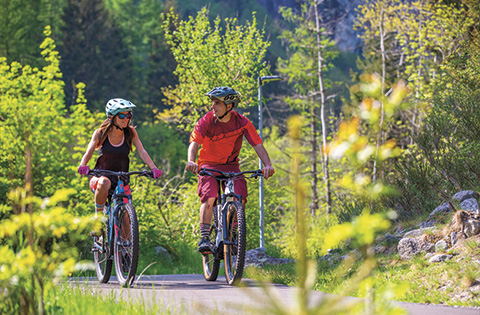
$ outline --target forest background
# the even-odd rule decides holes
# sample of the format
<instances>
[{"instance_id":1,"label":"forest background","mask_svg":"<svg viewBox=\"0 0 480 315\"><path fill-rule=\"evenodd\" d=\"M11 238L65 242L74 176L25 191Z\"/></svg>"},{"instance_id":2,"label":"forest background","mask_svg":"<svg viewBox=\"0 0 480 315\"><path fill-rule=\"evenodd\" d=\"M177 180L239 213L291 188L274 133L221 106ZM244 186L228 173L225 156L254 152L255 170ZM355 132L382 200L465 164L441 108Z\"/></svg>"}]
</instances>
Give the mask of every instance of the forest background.
<instances>
[{"instance_id":1,"label":"forest background","mask_svg":"<svg viewBox=\"0 0 480 315\"><path fill-rule=\"evenodd\" d=\"M295 229L297 217L294 192L290 189L292 141L287 132L287 119L298 113L302 118L300 175L307 188L306 196L309 212L308 256L321 256L327 229L334 224L348 222L368 209L374 213L386 213L389 208L396 212L393 229L405 228L425 219L432 210L459 190L478 190L479 171L477 166L480 135L480 119L478 102L480 5L474 0L283 1L257 1L57 0L0 0L0 105L0 219L5 222L24 212L40 212L44 206L20 200L36 197L45 200L63 190L62 203L66 214L81 217L92 216L93 196L88 189L87 178L78 175L77 168L93 131L105 117L104 105L110 98L121 97L136 103L133 120L145 148L164 174L158 182L138 178L133 187L134 204L138 212L142 250L162 246L175 256L181 247L194 249L199 236L196 177L184 171L189 134L198 118L208 111L209 100L202 95L215 86L232 86L244 95L240 110L258 127L258 77L271 74L283 75L284 81L264 83L264 141L277 172L265 185L265 244L269 254L296 257ZM249 182L247 249L259 247L258 184ZM258 161L251 147L243 146L240 165L244 169L257 169ZM389 102L399 88L406 93L399 107ZM145 168L137 156L132 155L131 170ZM2 237L2 246L10 242Z\"/></svg>"}]
</instances>

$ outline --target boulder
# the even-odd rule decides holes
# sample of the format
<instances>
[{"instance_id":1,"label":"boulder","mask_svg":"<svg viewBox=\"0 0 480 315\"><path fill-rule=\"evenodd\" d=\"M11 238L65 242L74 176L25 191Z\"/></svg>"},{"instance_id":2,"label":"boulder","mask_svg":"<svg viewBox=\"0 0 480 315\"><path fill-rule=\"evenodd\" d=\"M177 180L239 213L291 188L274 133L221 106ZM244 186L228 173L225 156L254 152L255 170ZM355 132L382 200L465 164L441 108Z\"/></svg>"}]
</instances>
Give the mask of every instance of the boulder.
<instances>
[{"instance_id":1,"label":"boulder","mask_svg":"<svg viewBox=\"0 0 480 315\"><path fill-rule=\"evenodd\" d=\"M260 267L265 265L278 264L290 263L296 261L292 259L277 258L269 256L265 253L265 249L261 248L255 248L257 249L253 249L246 252L245 263L245 267L253 266Z\"/></svg>"},{"instance_id":2,"label":"boulder","mask_svg":"<svg viewBox=\"0 0 480 315\"><path fill-rule=\"evenodd\" d=\"M405 232L404 238L413 238L418 237L428 232L430 232L434 230L433 226L428 228L422 228L413 230L406 233Z\"/></svg>"},{"instance_id":3,"label":"boulder","mask_svg":"<svg viewBox=\"0 0 480 315\"><path fill-rule=\"evenodd\" d=\"M407 260L418 254L423 252L428 253L434 251L435 247L432 243L416 238L405 237L399 241L397 248L398 252L400 256L403 260Z\"/></svg>"},{"instance_id":4,"label":"boulder","mask_svg":"<svg viewBox=\"0 0 480 315\"><path fill-rule=\"evenodd\" d=\"M476 213L480 213L479 209L479 205L478 200L474 198L470 198L465 200L460 203L460 208L463 210L470 211Z\"/></svg>"},{"instance_id":5,"label":"boulder","mask_svg":"<svg viewBox=\"0 0 480 315\"><path fill-rule=\"evenodd\" d=\"M450 203L446 202L434 209L435 210L431 212L427 221L434 221L434 218L448 213L453 211L453 210L449 204Z\"/></svg>"},{"instance_id":6,"label":"boulder","mask_svg":"<svg viewBox=\"0 0 480 315\"><path fill-rule=\"evenodd\" d=\"M480 220L476 219L477 218L469 217L464 224L464 229L465 237L468 238L478 234L480 234Z\"/></svg>"},{"instance_id":7,"label":"boulder","mask_svg":"<svg viewBox=\"0 0 480 315\"><path fill-rule=\"evenodd\" d=\"M441 240L437 242L436 241L435 247L435 251L436 253L443 252L448 248L448 245L446 241L445 240Z\"/></svg>"},{"instance_id":8,"label":"boulder","mask_svg":"<svg viewBox=\"0 0 480 315\"><path fill-rule=\"evenodd\" d=\"M462 202L468 199L475 198L473 199L477 199L479 198L479 194L477 192L470 190L466 190L468 191L461 191L455 194L452 198L453 199L454 199L461 203Z\"/></svg>"},{"instance_id":9,"label":"boulder","mask_svg":"<svg viewBox=\"0 0 480 315\"><path fill-rule=\"evenodd\" d=\"M441 254L437 254L430 258L429 262L432 263L436 263L441 262L452 259L453 257L453 255Z\"/></svg>"}]
</instances>

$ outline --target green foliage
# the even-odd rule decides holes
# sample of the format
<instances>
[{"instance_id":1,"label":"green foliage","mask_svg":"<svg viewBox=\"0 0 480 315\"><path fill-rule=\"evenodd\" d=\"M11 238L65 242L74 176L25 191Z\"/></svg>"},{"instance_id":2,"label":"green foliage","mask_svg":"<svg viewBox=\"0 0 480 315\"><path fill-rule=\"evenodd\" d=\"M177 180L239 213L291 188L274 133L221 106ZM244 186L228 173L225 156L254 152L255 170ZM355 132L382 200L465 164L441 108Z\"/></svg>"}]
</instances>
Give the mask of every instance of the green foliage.
<instances>
[{"instance_id":1,"label":"green foliage","mask_svg":"<svg viewBox=\"0 0 480 315\"><path fill-rule=\"evenodd\" d=\"M149 155L156 164L164 173L161 177L171 177L177 174L181 174L185 167L185 161L187 154L187 146L185 142L188 138L187 133L182 133L167 125L162 122L157 122L155 123L143 123L137 130L140 138L144 147L147 148Z\"/></svg>"},{"instance_id":2,"label":"green foliage","mask_svg":"<svg viewBox=\"0 0 480 315\"><path fill-rule=\"evenodd\" d=\"M240 25L236 18L228 18L224 20L224 28L220 18L216 18L212 25L208 18L209 11L204 7L195 18L191 17L186 21L182 21L171 11L164 16L165 21L163 25L167 42L170 46L177 65L174 73L178 78L179 83L174 87L168 87L164 89L167 104L173 107L159 114L159 118L178 122L180 128L190 131L193 127L192 123L196 122L208 108L209 99L203 95L216 86L231 86L243 95L241 106L248 106L255 102L255 97L257 89L257 77L268 73L268 67L263 59L270 42L264 40L264 31L257 29L256 15L252 15L252 22L247 21L245 25Z\"/></svg>"},{"instance_id":3,"label":"green foliage","mask_svg":"<svg viewBox=\"0 0 480 315\"><path fill-rule=\"evenodd\" d=\"M62 206L68 199L72 192L71 188L57 191L52 197L43 200L37 197L26 198L24 190L16 190L11 192L10 197L17 206L24 207L28 204L32 204L34 212L15 215L8 219L2 221L0 225L0 286L5 290L2 290L2 302L0 309L1 313L35 313L44 314L44 293L52 288L54 278L66 276L70 273L79 268L83 269L87 266L77 264L79 253L76 246L96 225L93 217L78 218L68 213Z\"/></svg>"},{"instance_id":4,"label":"green foliage","mask_svg":"<svg viewBox=\"0 0 480 315\"><path fill-rule=\"evenodd\" d=\"M26 0L0 0L0 26L0 56L6 58L8 63L17 62L24 64L28 64L34 67L41 67L45 65L44 60L40 56L39 46L43 40L42 33L43 29L48 25L52 26L53 33L57 35L62 24L61 17L63 8L66 4L66 0L40 0L36 1Z\"/></svg>"},{"instance_id":5,"label":"green foliage","mask_svg":"<svg viewBox=\"0 0 480 315\"><path fill-rule=\"evenodd\" d=\"M433 89L432 107L424 121L422 131L415 139L416 145L411 148L409 156L398 167L399 180L393 182L402 190L402 198L396 199L401 203L407 214L422 212L430 212L440 203L451 198L453 194L460 190L478 190L478 172L476 156L480 153L480 126L478 97L480 92L480 86L474 78L480 76L480 59L478 51L473 51L469 57L462 60L457 59L452 69L442 74L441 78Z\"/></svg>"},{"instance_id":6,"label":"green foliage","mask_svg":"<svg viewBox=\"0 0 480 315\"><path fill-rule=\"evenodd\" d=\"M170 85L175 81L173 73L176 63L169 50L164 36L162 15L165 9L169 4L159 0L105 0L106 6L115 22L122 29L122 38L129 50L129 57L132 61L132 68L128 78L129 83L132 87L127 98L131 98L135 104L142 104L136 110L139 114L141 121L153 121L152 109L156 112L164 109L162 87Z\"/></svg>"},{"instance_id":7,"label":"green foliage","mask_svg":"<svg viewBox=\"0 0 480 315\"><path fill-rule=\"evenodd\" d=\"M88 85L85 91L89 107L92 111L99 110L103 111L106 101L111 98L118 97L129 98L133 95L127 92L133 88L131 80L132 74L131 70L132 64L128 49L123 37L123 33L118 24L113 21L105 8L104 0L69 0L63 16L64 24L63 29L62 44L60 48L62 59L61 69L64 74L66 101L70 103L77 98L76 86L80 81Z\"/></svg>"},{"instance_id":8,"label":"green foliage","mask_svg":"<svg viewBox=\"0 0 480 315\"><path fill-rule=\"evenodd\" d=\"M33 175L34 183L33 190L35 195L42 196L47 196L52 194L73 176L69 151L71 138L70 134L74 128L65 117L65 113L62 75L59 68L59 58L48 26L45 30L45 39L41 46L43 57L47 65L42 69L32 68L28 65L22 67L17 61L9 65L4 57L0 59L0 115L2 119L0 126L0 142L2 146L0 153L0 191L3 192L0 203L5 203L6 192L16 187L24 185L23 179L26 172L26 155L28 150L32 153Z\"/></svg>"},{"instance_id":9,"label":"green foliage","mask_svg":"<svg viewBox=\"0 0 480 315\"><path fill-rule=\"evenodd\" d=\"M301 7L301 13L296 14L292 8L281 7L279 11L285 20L296 26L293 31L287 29L283 31L280 37L288 46L290 54L286 60L278 59L278 70L288 78L289 83L293 83L296 92L301 96L313 98L311 94L319 89L319 79L317 75L319 70L318 59L318 53L319 47L317 42L316 23L311 3L303 3ZM335 44L333 40L327 36L327 31L324 25L321 24L320 33L323 68L321 70L325 72L332 68L333 64L332 62L339 53L335 49ZM292 99L286 101L294 108L309 112L309 110L304 108L305 104L305 99L299 98L296 102ZM330 87L332 83L325 79L325 87Z\"/></svg>"}]
</instances>

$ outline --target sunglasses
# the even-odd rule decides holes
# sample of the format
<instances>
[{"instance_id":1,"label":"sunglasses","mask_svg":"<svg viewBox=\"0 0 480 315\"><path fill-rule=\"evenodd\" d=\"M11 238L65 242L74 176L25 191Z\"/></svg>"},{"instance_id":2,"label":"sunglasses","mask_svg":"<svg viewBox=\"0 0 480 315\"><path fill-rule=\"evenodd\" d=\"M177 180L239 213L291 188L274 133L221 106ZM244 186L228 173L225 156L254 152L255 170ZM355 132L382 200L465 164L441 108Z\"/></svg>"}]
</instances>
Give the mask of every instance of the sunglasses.
<instances>
[{"instance_id":1,"label":"sunglasses","mask_svg":"<svg viewBox=\"0 0 480 315\"><path fill-rule=\"evenodd\" d=\"M125 114L121 113L117 115L119 119L123 119L127 118L128 119L132 118L132 113L128 112L130 113Z\"/></svg>"}]
</instances>

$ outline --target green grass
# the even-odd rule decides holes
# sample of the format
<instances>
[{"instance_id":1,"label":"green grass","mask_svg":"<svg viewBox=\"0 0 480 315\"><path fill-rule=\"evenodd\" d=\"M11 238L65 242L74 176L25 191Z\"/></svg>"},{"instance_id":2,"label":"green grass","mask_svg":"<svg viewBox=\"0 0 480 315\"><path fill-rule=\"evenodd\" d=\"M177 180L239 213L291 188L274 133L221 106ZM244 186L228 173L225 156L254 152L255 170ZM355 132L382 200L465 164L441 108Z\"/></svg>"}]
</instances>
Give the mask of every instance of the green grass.
<instances>
[{"instance_id":1,"label":"green grass","mask_svg":"<svg viewBox=\"0 0 480 315\"><path fill-rule=\"evenodd\" d=\"M375 287L377 291L382 292L392 291L396 292L392 300L405 302L420 303L442 304L454 306L480 307L480 292L478 287L480 279L480 268L472 261L472 257L465 257L459 261L455 259L441 263L431 264L422 256L418 256L409 261L401 261L397 254L387 256L378 256L378 264L374 272ZM347 279L354 275L360 265L359 261L352 266L341 276L337 276L339 264L333 264L320 260L317 264L317 272L315 290L336 294L340 292ZM261 268L251 267L246 270L245 277L253 279L288 285L296 285L295 265L293 263L273 266L268 266ZM361 290L354 290L352 296L364 297ZM461 294L465 297L461 299L455 298Z\"/></svg>"},{"instance_id":2,"label":"green grass","mask_svg":"<svg viewBox=\"0 0 480 315\"><path fill-rule=\"evenodd\" d=\"M136 300L135 303L130 303L120 297L112 291L111 295L105 296L89 288L84 289L61 286L51 289L46 297L45 302L45 310L47 314L188 314L182 308L176 309L172 309L160 304L155 300L150 301L144 300Z\"/></svg>"}]
</instances>

